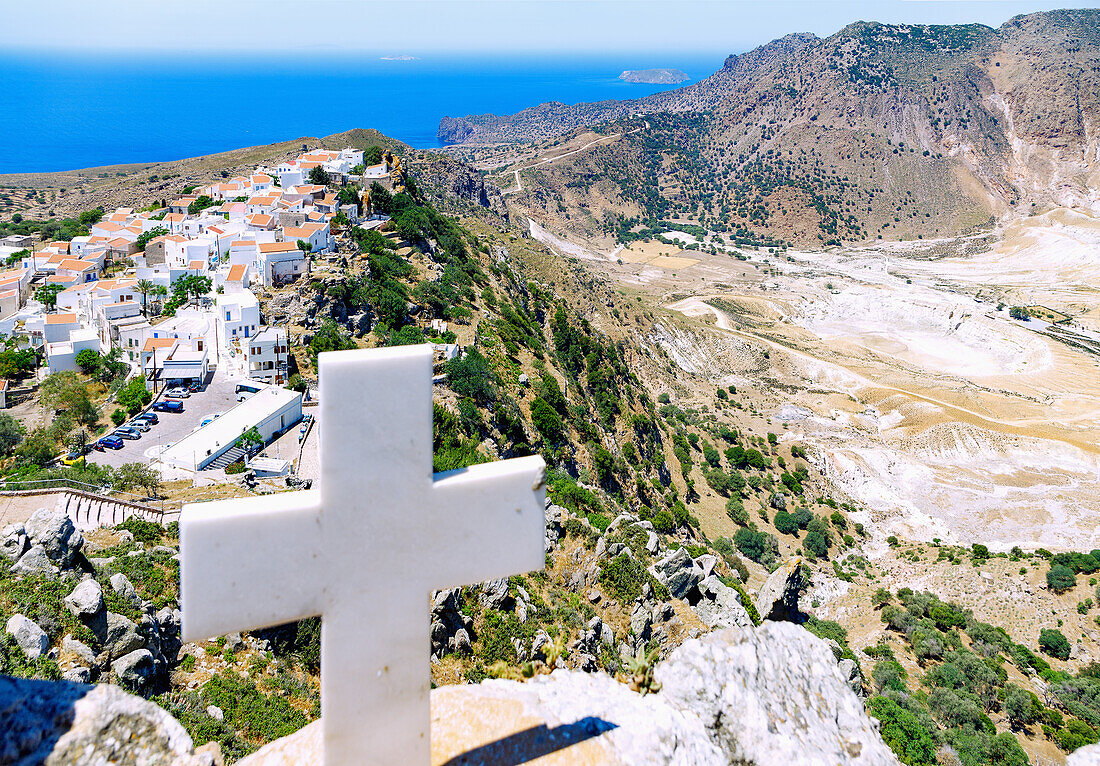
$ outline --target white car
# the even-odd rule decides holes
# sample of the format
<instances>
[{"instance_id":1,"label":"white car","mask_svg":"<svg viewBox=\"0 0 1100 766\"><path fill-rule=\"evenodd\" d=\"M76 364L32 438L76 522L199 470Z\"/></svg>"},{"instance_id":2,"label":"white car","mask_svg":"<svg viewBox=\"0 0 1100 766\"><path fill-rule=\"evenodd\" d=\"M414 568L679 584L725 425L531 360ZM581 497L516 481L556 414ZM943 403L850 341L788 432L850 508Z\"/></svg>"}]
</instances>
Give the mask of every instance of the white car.
<instances>
[{"instance_id":1,"label":"white car","mask_svg":"<svg viewBox=\"0 0 1100 766\"><path fill-rule=\"evenodd\" d=\"M179 399L189 398L190 392L183 388L172 388L165 391L165 396L167 397Z\"/></svg>"}]
</instances>

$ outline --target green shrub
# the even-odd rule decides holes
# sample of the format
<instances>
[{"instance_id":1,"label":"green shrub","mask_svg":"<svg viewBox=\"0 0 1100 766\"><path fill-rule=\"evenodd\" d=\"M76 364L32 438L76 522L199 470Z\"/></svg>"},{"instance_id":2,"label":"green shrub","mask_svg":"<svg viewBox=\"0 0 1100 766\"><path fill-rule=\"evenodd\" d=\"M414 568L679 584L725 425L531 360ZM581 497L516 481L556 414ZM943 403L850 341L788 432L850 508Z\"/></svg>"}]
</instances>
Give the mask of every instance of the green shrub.
<instances>
[{"instance_id":1,"label":"green shrub","mask_svg":"<svg viewBox=\"0 0 1100 766\"><path fill-rule=\"evenodd\" d=\"M641 595L643 586L648 580L649 575L644 566L634 558L625 553L621 553L606 563L601 570L599 577L599 581L609 594L621 603L628 603Z\"/></svg>"},{"instance_id":2,"label":"green shrub","mask_svg":"<svg viewBox=\"0 0 1100 766\"><path fill-rule=\"evenodd\" d=\"M935 752L935 742L932 735L913 714L899 706L894 700L879 696L871 699L868 704L872 716L879 720L882 739L906 766L931 766L936 763Z\"/></svg>"},{"instance_id":3,"label":"green shrub","mask_svg":"<svg viewBox=\"0 0 1100 766\"><path fill-rule=\"evenodd\" d=\"M1059 564L1054 564L1046 574L1046 578L1049 588L1058 593L1064 592L1076 586L1076 575L1074 571L1065 565Z\"/></svg>"},{"instance_id":4,"label":"green shrub","mask_svg":"<svg viewBox=\"0 0 1100 766\"><path fill-rule=\"evenodd\" d=\"M1047 654L1053 657L1064 660L1068 659L1071 648L1069 642L1063 634L1058 629L1042 629L1040 632L1039 643L1040 649Z\"/></svg>"}]
</instances>

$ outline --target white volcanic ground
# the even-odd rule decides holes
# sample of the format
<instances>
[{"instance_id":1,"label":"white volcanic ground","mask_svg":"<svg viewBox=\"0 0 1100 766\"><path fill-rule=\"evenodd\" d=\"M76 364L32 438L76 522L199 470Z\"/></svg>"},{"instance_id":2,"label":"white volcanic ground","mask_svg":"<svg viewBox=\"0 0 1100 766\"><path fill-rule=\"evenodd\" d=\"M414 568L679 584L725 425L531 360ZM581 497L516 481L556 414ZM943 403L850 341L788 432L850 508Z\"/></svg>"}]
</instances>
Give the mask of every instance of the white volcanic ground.
<instances>
[{"instance_id":1,"label":"white volcanic ground","mask_svg":"<svg viewBox=\"0 0 1100 766\"><path fill-rule=\"evenodd\" d=\"M1041 334L1047 323L1010 320L1008 306L1040 305L1071 315L1073 330L1100 342L1100 220L1073 211L1059 210L1005 226L990 245L979 240L923 241L828 252L750 253L751 263L689 251L682 255L702 259L696 267L660 270L645 264L615 263L604 253L586 253L624 286L655 295L668 308L695 320L678 329L660 326L652 337L682 368L718 381L750 383L744 363L750 345L767 344L778 381L798 388L771 415L788 426L788 437L816 445L818 458L837 487L869 508L868 518L882 534L1009 547L1089 550L1100 546L1100 356Z\"/></svg>"},{"instance_id":2,"label":"white volcanic ground","mask_svg":"<svg viewBox=\"0 0 1100 766\"><path fill-rule=\"evenodd\" d=\"M1000 549L1012 546L1087 549L1100 546L1100 357L1070 347L1034 331L1043 323L1012 321L996 304L1041 305L1073 315L1075 326L1087 335L1097 330L1097 282L1100 277L1100 221L1076 213L1058 211L1009 226L993 250L976 255L928 258L928 245L884 247L841 254L802 254L794 257L800 265L811 265L830 280L833 290L811 291L792 305L791 321L811 333L840 358L824 360L797 359L796 365L809 379L847 393L870 406L860 414L812 405L804 429L820 444L829 473L840 488L867 504L885 528L920 540L935 537L964 543L983 542ZM857 375L846 382L833 364Z\"/></svg>"}]
</instances>

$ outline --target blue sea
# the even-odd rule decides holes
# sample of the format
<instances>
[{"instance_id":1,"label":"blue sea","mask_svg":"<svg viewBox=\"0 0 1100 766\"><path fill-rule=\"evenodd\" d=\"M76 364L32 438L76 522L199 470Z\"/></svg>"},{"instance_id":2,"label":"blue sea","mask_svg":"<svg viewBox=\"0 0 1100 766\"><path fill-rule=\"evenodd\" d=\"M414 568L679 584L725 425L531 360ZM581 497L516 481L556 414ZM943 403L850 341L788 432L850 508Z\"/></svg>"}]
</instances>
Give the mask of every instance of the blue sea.
<instances>
[{"instance_id":1,"label":"blue sea","mask_svg":"<svg viewBox=\"0 0 1100 766\"><path fill-rule=\"evenodd\" d=\"M413 61L385 61L375 57L330 54L313 51L234 58L205 54L161 56L129 54L61 55L55 52L0 53L0 139L0 172L52 171L131 162L165 161L308 136L319 137L358 127L377 129L418 148L438 147L436 132L440 117L486 113L509 114L545 101L572 103L639 97L673 87L626 83L617 78L624 69L671 67L682 69L695 82L722 67L722 54L558 56L423 56Z\"/></svg>"}]
</instances>

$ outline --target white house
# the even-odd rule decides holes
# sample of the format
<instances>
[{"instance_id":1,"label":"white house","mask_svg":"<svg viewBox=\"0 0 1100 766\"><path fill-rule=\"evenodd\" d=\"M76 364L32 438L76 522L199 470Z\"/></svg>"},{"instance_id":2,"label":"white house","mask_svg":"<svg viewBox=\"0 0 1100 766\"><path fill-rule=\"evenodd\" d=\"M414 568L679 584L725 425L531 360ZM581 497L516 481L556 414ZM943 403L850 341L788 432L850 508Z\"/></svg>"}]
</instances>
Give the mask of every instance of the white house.
<instances>
[{"instance_id":1,"label":"white house","mask_svg":"<svg viewBox=\"0 0 1100 766\"><path fill-rule=\"evenodd\" d=\"M277 435L295 426L302 419L302 395L284 388L264 386L259 392L238 404L216 419L174 443L161 454L159 459L168 466L195 471L206 468L234 448L241 435L253 428L257 429L265 444Z\"/></svg>"},{"instance_id":2,"label":"white house","mask_svg":"<svg viewBox=\"0 0 1100 766\"><path fill-rule=\"evenodd\" d=\"M276 280L284 280L305 273L305 255L298 247L296 243L290 242L259 243L259 253L257 261L257 271L264 286L271 286Z\"/></svg>"},{"instance_id":3,"label":"white house","mask_svg":"<svg viewBox=\"0 0 1100 766\"><path fill-rule=\"evenodd\" d=\"M77 369L76 356L85 349L89 349L99 352L101 347L98 335L94 329L88 328L72 330L67 340L49 343L46 344L47 365L49 374Z\"/></svg>"},{"instance_id":4,"label":"white house","mask_svg":"<svg viewBox=\"0 0 1100 766\"><path fill-rule=\"evenodd\" d=\"M285 328L267 327L247 341L247 369L249 378L271 384L282 384L286 382L288 357L287 333Z\"/></svg>"},{"instance_id":5,"label":"white house","mask_svg":"<svg viewBox=\"0 0 1100 766\"><path fill-rule=\"evenodd\" d=\"M254 294L248 289L220 294L216 296L217 319L221 329L221 335L228 347L233 339L248 338L256 334L260 328L260 315L258 302Z\"/></svg>"}]
</instances>

